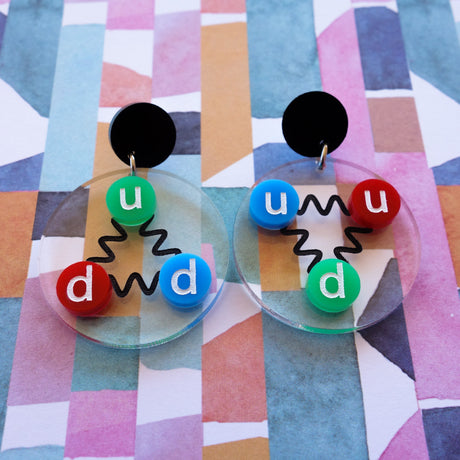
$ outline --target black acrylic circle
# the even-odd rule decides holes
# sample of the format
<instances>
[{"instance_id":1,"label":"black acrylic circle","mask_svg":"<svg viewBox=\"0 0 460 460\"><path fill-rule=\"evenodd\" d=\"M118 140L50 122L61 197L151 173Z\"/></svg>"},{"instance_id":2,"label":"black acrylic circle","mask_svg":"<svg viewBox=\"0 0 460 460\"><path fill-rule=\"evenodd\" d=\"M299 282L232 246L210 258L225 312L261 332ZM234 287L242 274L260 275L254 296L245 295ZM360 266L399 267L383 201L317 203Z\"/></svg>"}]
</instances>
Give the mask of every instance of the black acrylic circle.
<instances>
[{"instance_id":1,"label":"black acrylic circle","mask_svg":"<svg viewBox=\"0 0 460 460\"><path fill-rule=\"evenodd\" d=\"M282 126L283 134L288 145L295 151L303 156L312 157L319 157L321 153L323 143L327 144L329 154L341 144L345 137L348 129L348 117L345 109L338 99L328 93L316 91L302 94L294 99L285 110L282 121Z\"/></svg>"},{"instance_id":2,"label":"black acrylic circle","mask_svg":"<svg viewBox=\"0 0 460 460\"><path fill-rule=\"evenodd\" d=\"M148 103L134 103L119 110L112 120L109 130L109 138L113 149L118 157L126 164L130 164L129 155L134 152L136 167L151 168L163 162L172 153L176 139L176 131L174 123L168 113L156 105Z\"/></svg>"}]
</instances>

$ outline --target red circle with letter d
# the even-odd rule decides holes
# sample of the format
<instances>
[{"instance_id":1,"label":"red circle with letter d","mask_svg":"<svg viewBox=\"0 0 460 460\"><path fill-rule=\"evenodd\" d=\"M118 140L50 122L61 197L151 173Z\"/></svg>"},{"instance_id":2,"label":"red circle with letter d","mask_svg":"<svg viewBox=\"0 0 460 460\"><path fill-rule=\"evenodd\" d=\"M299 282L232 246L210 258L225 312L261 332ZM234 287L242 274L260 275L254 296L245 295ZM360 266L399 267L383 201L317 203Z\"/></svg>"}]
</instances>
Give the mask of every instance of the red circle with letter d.
<instances>
[{"instance_id":1,"label":"red circle with letter d","mask_svg":"<svg viewBox=\"0 0 460 460\"><path fill-rule=\"evenodd\" d=\"M67 267L61 274L58 279L56 287L57 295L59 300L65 308L74 314L80 316L84 316L93 315L101 312L107 305L111 297L112 291L112 286L109 278L105 270L99 264L84 261L75 263Z\"/></svg>"}]
</instances>

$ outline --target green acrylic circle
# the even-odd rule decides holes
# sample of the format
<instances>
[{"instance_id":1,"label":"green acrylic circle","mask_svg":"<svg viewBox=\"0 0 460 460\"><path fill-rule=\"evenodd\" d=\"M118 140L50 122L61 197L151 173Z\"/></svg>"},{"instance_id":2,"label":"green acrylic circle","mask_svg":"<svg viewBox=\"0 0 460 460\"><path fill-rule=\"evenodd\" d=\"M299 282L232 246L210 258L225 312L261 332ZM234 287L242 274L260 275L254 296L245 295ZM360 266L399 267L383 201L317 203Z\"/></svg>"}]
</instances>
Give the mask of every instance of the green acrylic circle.
<instances>
[{"instance_id":1,"label":"green acrylic circle","mask_svg":"<svg viewBox=\"0 0 460 460\"><path fill-rule=\"evenodd\" d=\"M106 195L106 203L109 211L113 218L119 223L128 226L134 226L142 224L149 220L154 215L156 208L156 196L153 188L147 180L141 177L135 176L128 176L120 179L113 183L109 188ZM140 187L140 206L129 209L123 209L122 200L120 195L121 189L125 189L125 200L123 204L128 205L128 207L132 206L137 203L135 196L135 188Z\"/></svg>"},{"instance_id":2,"label":"green acrylic circle","mask_svg":"<svg viewBox=\"0 0 460 460\"><path fill-rule=\"evenodd\" d=\"M319 309L328 313L339 313L348 309L359 295L361 285L359 276L357 272L349 263L336 259L326 259L316 264L309 273L307 280L306 289L307 295L313 305ZM320 286L322 279L324 282L324 292ZM325 290L331 297L324 295Z\"/></svg>"}]
</instances>

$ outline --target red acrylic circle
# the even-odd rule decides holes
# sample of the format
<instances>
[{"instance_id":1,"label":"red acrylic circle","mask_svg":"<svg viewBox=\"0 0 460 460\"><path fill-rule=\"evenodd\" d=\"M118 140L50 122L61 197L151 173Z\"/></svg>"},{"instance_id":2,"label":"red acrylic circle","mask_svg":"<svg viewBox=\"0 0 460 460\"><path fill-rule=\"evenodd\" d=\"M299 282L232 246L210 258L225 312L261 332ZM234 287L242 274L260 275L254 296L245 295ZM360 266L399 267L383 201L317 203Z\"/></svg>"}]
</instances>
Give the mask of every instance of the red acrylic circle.
<instances>
[{"instance_id":1,"label":"red acrylic circle","mask_svg":"<svg viewBox=\"0 0 460 460\"><path fill-rule=\"evenodd\" d=\"M354 188L348 203L348 209L353 220L360 225L374 229L384 228L390 224L399 212L401 204L400 195L392 185L385 181L378 179L369 179L361 182ZM383 200L380 193L383 192Z\"/></svg>"},{"instance_id":2,"label":"red acrylic circle","mask_svg":"<svg viewBox=\"0 0 460 460\"><path fill-rule=\"evenodd\" d=\"M61 274L58 279L56 286L57 297L63 306L72 313L78 316L86 316L98 314L104 310L108 304L110 300L112 292L112 286L108 275L104 269L96 263L83 261L75 263L67 267Z\"/></svg>"}]
</instances>

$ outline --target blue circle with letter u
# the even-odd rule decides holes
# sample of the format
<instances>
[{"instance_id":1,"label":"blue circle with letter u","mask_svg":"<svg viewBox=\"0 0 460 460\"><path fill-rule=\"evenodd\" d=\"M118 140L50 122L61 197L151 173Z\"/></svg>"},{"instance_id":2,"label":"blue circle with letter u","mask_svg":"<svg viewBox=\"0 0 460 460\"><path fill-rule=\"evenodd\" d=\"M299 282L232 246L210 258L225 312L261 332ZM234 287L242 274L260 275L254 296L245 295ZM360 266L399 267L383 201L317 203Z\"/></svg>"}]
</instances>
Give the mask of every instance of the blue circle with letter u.
<instances>
[{"instance_id":1,"label":"blue circle with letter u","mask_svg":"<svg viewBox=\"0 0 460 460\"><path fill-rule=\"evenodd\" d=\"M276 179L271 179L259 183L253 190L251 194L249 206L249 211L252 218L258 226L271 230L278 230L288 226L294 219L297 213L299 205L299 198L297 193L293 186L284 181Z\"/></svg>"}]
</instances>

